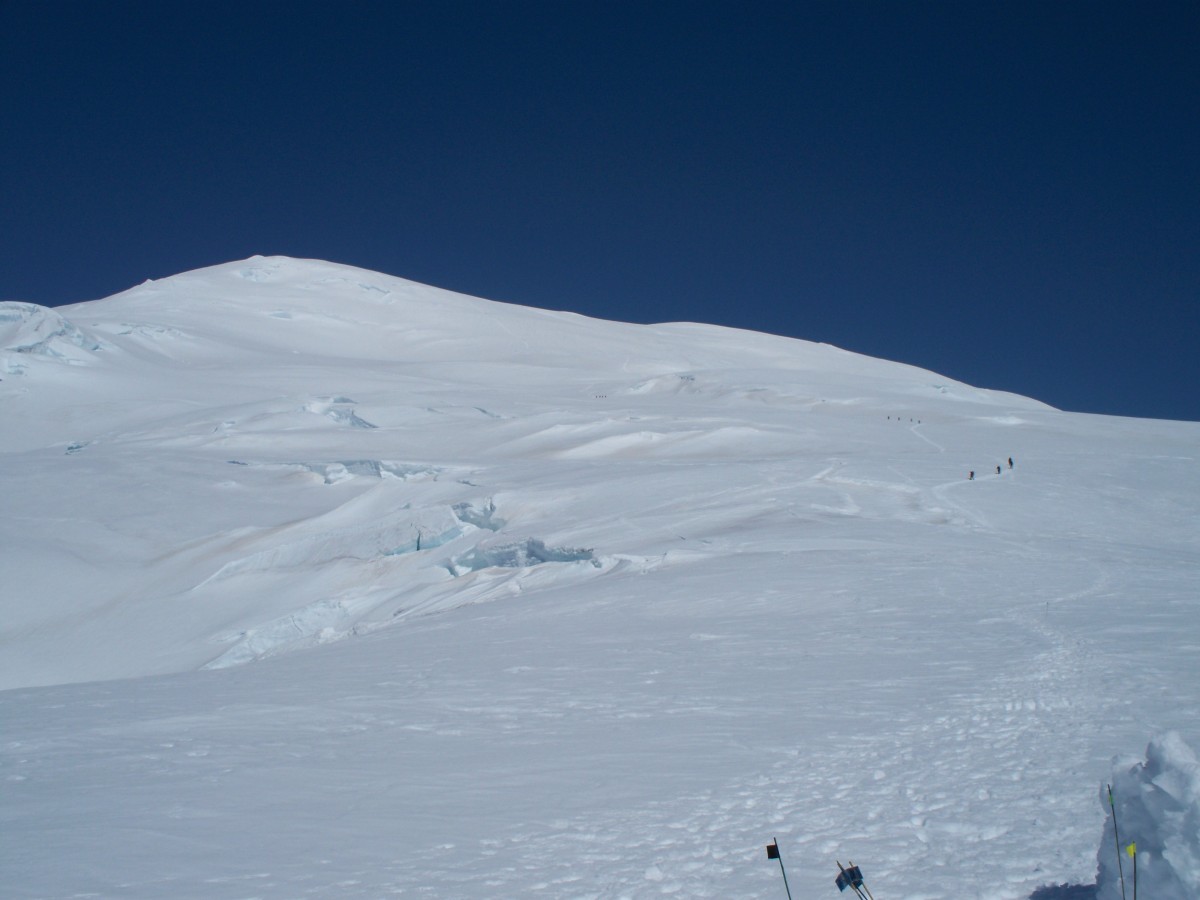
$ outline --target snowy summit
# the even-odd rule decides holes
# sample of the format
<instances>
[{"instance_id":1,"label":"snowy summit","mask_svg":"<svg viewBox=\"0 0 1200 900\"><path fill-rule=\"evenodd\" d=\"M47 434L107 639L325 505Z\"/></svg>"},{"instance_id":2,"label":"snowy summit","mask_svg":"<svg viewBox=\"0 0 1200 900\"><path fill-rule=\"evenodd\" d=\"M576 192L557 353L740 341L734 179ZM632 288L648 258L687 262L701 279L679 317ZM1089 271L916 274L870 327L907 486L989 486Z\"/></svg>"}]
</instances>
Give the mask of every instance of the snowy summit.
<instances>
[{"instance_id":1,"label":"snowy summit","mask_svg":"<svg viewBox=\"0 0 1200 900\"><path fill-rule=\"evenodd\" d=\"M147 283L107 299L58 308L0 302L0 489L1 880L9 897L784 897L779 868L762 850L776 838L795 897L834 897L838 862L859 865L877 899L1120 897L1113 823L1099 786L1114 783L1120 843L1136 843L1144 897L1195 900L1200 875L1200 692L1200 424L1087 416L817 343L693 323L630 325L482 300L339 264L261 256Z\"/></svg>"}]
</instances>

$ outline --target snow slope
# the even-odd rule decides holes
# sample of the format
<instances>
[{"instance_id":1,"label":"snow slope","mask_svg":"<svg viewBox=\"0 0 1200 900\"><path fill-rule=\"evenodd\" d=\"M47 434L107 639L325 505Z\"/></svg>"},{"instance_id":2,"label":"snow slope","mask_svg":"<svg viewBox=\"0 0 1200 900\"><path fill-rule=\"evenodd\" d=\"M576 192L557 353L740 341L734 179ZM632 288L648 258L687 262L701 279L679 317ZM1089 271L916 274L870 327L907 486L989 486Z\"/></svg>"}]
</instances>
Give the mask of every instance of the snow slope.
<instances>
[{"instance_id":1,"label":"snow slope","mask_svg":"<svg viewBox=\"0 0 1200 900\"><path fill-rule=\"evenodd\" d=\"M0 875L16 896L229 897L782 897L780 873L761 848L778 835L795 896L832 896L836 858L861 864L877 898L1027 898L1040 886L1093 883L1105 815L1094 799L1115 755L1137 752L1167 728L1199 747L1200 425L1080 415L824 345L697 324L637 326L478 300L341 265L260 257L147 283L111 298L54 310L0 303L1 518Z\"/></svg>"}]
</instances>

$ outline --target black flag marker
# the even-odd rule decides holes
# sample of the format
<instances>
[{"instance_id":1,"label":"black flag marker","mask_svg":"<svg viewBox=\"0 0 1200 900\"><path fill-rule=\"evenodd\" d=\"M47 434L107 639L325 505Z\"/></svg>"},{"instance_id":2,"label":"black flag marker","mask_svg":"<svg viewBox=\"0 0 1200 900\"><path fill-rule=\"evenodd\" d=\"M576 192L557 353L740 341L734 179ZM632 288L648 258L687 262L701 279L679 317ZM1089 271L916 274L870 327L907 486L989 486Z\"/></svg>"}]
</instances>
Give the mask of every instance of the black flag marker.
<instances>
[{"instance_id":1,"label":"black flag marker","mask_svg":"<svg viewBox=\"0 0 1200 900\"><path fill-rule=\"evenodd\" d=\"M865 883L860 869L850 861L848 867L843 867L839 860L837 863L840 873L834 881L840 892L844 891L848 886L862 900L874 900Z\"/></svg>"},{"instance_id":2,"label":"black flag marker","mask_svg":"<svg viewBox=\"0 0 1200 900\"><path fill-rule=\"evenodd\" d=\"M768 859L778 859L785 886L785 890L789 900L791 900L790 889L787 882L786 873L778 845L777 839L773 838L772 843L766 846L767 856Z\"/></svg>"}]
</instances>

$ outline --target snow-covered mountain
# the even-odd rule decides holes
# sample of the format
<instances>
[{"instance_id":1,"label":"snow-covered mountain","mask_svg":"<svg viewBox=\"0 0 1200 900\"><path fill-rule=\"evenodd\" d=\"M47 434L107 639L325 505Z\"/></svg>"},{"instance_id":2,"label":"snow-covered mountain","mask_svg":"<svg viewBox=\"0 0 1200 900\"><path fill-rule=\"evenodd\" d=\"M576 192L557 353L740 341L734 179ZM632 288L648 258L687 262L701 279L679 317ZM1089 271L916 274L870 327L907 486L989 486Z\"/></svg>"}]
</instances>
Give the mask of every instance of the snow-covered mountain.
<instances>
[{"instance_id":1,"label":"snow-covered mountain","mask_svg":"<svg viewBox=\"0 0 1200 900\"><path fill-rule=\"evenodd\" d=\"M1200 424L1085 416L820 344L698 324L630 325L480 300L343 265L260 257L147 283L108 299L55 309L0 303L0 586L0 765L4 766L0 876L19 896L226 897L750 897L783 895L761 847L777 836L798 897L835 894L836 860L854 859L879 897L1027 898L1038 886L1094 882L1104 811L1095 796L1114 755L1131 753L1168 728L1200 746L1200 474Z\"/></svg>"}]
</instances>

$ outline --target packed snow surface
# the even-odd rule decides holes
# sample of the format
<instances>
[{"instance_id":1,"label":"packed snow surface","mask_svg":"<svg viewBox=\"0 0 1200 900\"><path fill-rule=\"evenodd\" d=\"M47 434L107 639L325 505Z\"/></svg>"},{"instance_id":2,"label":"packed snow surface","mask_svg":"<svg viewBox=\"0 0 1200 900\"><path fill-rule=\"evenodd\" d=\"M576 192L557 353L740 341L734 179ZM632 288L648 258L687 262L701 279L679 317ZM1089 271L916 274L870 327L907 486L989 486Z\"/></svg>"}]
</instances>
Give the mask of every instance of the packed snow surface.
<instances>
[{"instance_id":1,"label":"packed snow surface","mask_svg":"<svg viewBox=\"0 0 1200 900\"><path fill-rule=\"evenodd\" d=\"M1197 846L1193 747L1200 746L1200 424L1085 416L820 344L696 324L630 325L479 300L343 265L260 257L148 283L107 299L51 310L24 303L0 303L0 829L0 882L11 897L783 897L779 868L762 849L777 837L794 897L836 896L837 861L858 863L878 900L1044 900L1091 895L1113 896L1104 861L1114 839L1096 791L1111 781L1119 799L1157 787L1119 823L1122 842L1137 841L1144 872L1172 870L1185 891Z\"/></svg>"}]
</instances>

